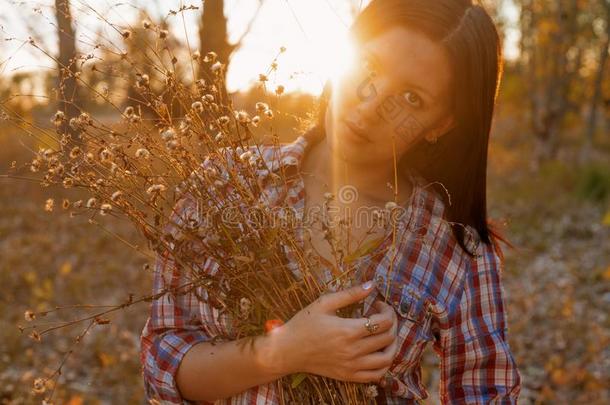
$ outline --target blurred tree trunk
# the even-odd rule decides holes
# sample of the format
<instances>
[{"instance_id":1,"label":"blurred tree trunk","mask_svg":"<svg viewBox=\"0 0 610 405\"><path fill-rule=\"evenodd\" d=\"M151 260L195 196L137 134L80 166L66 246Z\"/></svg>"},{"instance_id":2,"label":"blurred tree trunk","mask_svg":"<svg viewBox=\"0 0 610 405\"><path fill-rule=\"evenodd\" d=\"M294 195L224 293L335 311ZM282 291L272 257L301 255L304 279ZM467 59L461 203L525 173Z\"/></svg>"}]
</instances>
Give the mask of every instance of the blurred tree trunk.
<instances>
[{"instance_id":1,"label":"blurred tree trunk","mask_svg":"<svg viewBox=\"0 0 610 405\"><path fill-rule=\"evenodd\" d=\"M228 43L227 24L227 19L224 14L224 0L203 0L203 10L199 28L200 52L202 56L200 60L199 73L200 78L206 77L206 64L203 60L205 55L209 52L214 51L218 56L218 60L225 65L222 75L223 83L225 83L225 88L220 90L226 94L226 73L228 68L229 60L235 46Z\"/></svg>"},{"instance_id":2,"label":"blurred tree trunk","mask_svg":"<svg viewBox=\"0 0 610 405\"><path fill-rule=\"evenodd\" d=\"M589 160L592 146L597 125L597 115L599 107L601 107L602 95L602 86L604 81L604 77L606 73L606 66L609 54L610 42L610 0L601 0L602 3L605 3L605 12L606 36L601 45L597 71L595 76L593 94L591 99L589 115L588 119L586 137L581 156L581 162L585 162Z\"/></svg>"},{"instance_id":3,"label":"blurred tree trunk","mask_svg":"<svg viewBox=\"0 0 610 405\"><path fill-rule=\"evenodd\" d=\"M64 112L66 119L60 128L61 134L68 134L70 139L69 144L76 144L80 143L80 136L79 132L72 129L68 124L69 119L80 115L80 93L78 83L75 76L77 71L76 56L76 42L75 31L72 24L72 19L69 0L55 0L55 6L58 34L58 44L59 54L57 58L59 75L58 80L57 93L59 100L59 104L58 109Z\"/></svg>"},{"instance_id":4,"label":"blurred tree trunk","mask_svg":"<svg viewBox=\"0 0 610 405\"><path fill-rule=\"evenodd\" d=\"M263 4L263 0L258 0L258 6L254 15L251 19L245 30L237 41L233 44L229 43L228 39L227 22L224 12L224 8L225 4L224 0L203 0L203 11L201 17L199 31L200 47L199 49L202 56L200 60L198 78L205 78L208 66L203 60L204 56L211 51L215 52L218 56L218 61L225 65L222 75L223 82L225 83L225 89L220 89L226 96L226 75L230 61L231 56L241 45L245 36L249 33L256 18Z\"/></svg>"},{"instance_id":5,"label":"blurred tree trunk","mask_svg":"<svg viewBox=\"0 0 610 405\"><path fill-rule=\"evenodd\" d=\"M537 166L540 161L555 157L558 146L558 136L566 113L572 108L579 109L570 100L570 95L583 61L583 45L578 40L579 18L581 3L577 0L540 1L534 0L520 0L521 12L521 40L522 62L525 68L530 98L530 125L536 139L535 161L531 163Z\"/></svg>"}]
</instances>

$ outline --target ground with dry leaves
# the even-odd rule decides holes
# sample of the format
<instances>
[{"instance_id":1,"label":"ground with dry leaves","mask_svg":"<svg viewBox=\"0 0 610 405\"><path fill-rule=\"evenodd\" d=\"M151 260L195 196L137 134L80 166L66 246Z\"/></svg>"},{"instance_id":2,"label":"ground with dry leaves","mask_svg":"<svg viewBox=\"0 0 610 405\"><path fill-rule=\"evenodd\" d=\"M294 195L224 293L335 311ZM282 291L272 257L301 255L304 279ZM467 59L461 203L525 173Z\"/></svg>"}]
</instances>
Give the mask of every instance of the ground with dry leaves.
<instances>
[{"instance_id":1,"label":"ground with dry leaves","mask_svg":"<svg viewBox=\"0 0 610 405\"><path fill-rule=\"evenodd\" d=\"M503 276L509 315L509 342L523 375L522 404L604 404L610 402L609 389L604 384L610 377L609 313L610 305L610 165L599 163L576 167L571 148L566 148L558 161L544 164L536 171L530 169L528 139L503 132L496 140L491 151L490 196L490 215L507 221L506 235L516 248L508 251ZM78 218L72 219L57 205L53 213L44 213L43 206L47 196L59 195L56 190L42 190L37 184L1 179L0 187L0 404L38 404L44 396L31 394L33 379L60 366L63 353L73 347L74 338L82 328L78 325L61 332L45 335L41 343L34 342L19 332L17 324L25 325L23 312L30 307L35 310L75 304L111 305L123 302L129 294L144 295L150 290L150 275L141 269L147 259L136 254L116 239ZM143 392L139 371L138 336L147 315L147 304L141 304L112 316L112 324L92 329L65 364L55 396L55 403L137 404L142 402ZM429 347L425 354L424 377L430 388L429 404L437 404L438 360ZM111 223L111 229L129 239L136 237L126 224ZM2 163L24 155L15 148L2 152ZM598 152L597 162L609 161L610 150ZM78 313L69 309L61 319L71 319Z\"/></svg>"}]
</instances>

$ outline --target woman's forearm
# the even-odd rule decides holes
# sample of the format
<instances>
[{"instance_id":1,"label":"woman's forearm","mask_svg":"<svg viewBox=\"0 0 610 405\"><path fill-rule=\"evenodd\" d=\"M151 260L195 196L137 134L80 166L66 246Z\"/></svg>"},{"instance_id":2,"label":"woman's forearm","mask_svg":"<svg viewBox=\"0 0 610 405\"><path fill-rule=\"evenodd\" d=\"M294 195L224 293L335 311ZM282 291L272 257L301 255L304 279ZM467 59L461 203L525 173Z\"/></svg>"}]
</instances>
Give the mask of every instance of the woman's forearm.
<instances>
[{"instance_id":1,"label":"woman's forearm","mask_svg":"<svg viewBox=\"0 0 610 405\"><path fill-rule=\"evenodd\" d=\"M215 343L205 342L196 345L188 351L182 360L177 373L176 382L182 396L189 400L201 400L211 402L233 396L253 387L274 381L292 372L281 352L278 340L271 335L264 335L255 337L254 344L250 344L246 338L233 341Z\"/></svg>"}]
</instances>

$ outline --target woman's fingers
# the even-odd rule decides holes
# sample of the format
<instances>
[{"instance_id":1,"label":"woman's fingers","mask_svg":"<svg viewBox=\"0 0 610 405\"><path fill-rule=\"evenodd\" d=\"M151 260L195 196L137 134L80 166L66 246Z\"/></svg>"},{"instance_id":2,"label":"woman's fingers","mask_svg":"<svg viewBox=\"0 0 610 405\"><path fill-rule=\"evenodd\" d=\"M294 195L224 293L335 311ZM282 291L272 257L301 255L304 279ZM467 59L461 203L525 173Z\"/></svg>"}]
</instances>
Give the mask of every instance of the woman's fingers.
<instances>
[{"instance_id":1,"label":"woman's fingers","mask_svg":"<svg viewBox=\"0 0 610 405\"><path fill-rule=\"evenodd\" d=\"M325 313L330 314L335 313L336 310L365 299L371 292L375 291L375 282L372 280L363 284L354 286L340 291L325 294L319 297L316 301L317 306L322 309Z\"/></svg>"},{"instance_id":2,"label":"woman's fingers","mask_svg":"<svg viewBox=\"0 0 610 405\"><path fill-rule=\"evenodd\" d=\"M375 310L380 313L386 312L393 309L390 305L381 300L377 299L376 299L372 305Z\"/></svg>"},{"instance_id":3,"label":"woman's fingers","mask_svg":"<svg viewBox=\"0 0 610 405\"><path fill-rule=\"evenodd\" d=\"M382 351L375 352L359 357L356 361L354 365L356 369L361 370L374 370L382 368L391 366L392 363L395 357L396 352L395 347L398 345L394 342Z\"/></svg>"},{"instance_id":4,"label":"woman's fingers","mask_svg":"<svg viewBox=\"0 0 610 405\"><path fill-rule=\"evenodd\" d=\"M358 341L354 344L355 346L356 354L360 356L364 355L384 349L388 346L393 343L396 338L395 334L389 329L388 331L378 334L363 338Z\"/></svg>"},{"instance_id":5,"label":"woman's fingers","mask_svg":"<svg viewBox=\"0 0 610 405\"><path fill-rule=\"evenodd\" d=\"M350 380L350 381L363 383L374 382L378 382L385 374L389 369L389 367L384 367L384 368L373 370L364 370L356 372Z\"/></svg>"},{"instance_id":6,"label":"woman's fingers","mask_svg":"<svg viewBox=\"0 0 610 405\"><path fill-rule=\"evenodd\" d=\"M374 333L369 332L365 326L367 319L365 318L361 318L345 319L349 322L350 328L353 332L353 337L357 339L360 338L382 333L392 328L394 321L390 313L380 313L378 314L374 314L368 317L370 320L371 325L377 324L378 326Z\"/></svg>"}]
</instances>

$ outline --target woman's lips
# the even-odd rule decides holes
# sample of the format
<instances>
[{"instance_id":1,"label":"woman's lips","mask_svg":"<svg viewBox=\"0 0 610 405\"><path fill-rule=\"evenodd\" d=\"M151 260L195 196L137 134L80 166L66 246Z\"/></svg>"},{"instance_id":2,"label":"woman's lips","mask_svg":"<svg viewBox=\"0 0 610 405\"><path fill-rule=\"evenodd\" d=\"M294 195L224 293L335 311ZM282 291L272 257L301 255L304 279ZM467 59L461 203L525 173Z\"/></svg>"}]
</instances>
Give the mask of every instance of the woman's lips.
<instances>
[{"instance_id":1,"label":"woman's lips","mask_svg":"<svg viewBox=\"0 0 610 405\"><path fill-rule=\"evenodd\" d=\"M342 119L342 121L348 128L354 136L351 138L353 138L362 142L370 142L370 140L360 128L352 122L346 119Z\"/></svg>"}]
</instances>

